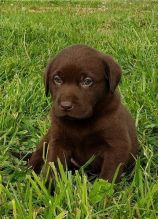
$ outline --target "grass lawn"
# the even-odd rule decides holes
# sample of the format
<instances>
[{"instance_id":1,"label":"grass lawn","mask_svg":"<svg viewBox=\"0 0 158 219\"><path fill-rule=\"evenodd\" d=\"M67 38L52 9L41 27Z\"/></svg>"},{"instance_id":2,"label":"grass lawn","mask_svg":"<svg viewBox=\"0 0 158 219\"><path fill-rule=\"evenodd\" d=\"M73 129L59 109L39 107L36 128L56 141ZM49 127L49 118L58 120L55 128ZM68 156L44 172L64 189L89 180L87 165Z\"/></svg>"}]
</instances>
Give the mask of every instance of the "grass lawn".
<instances>
[{"instance_id":1,"label":"grass lawn","mask_svg":"<svg viewBox=\"0 0 158 219\"><path fill-rule=\"evenodd\" d=\"M37 218L50 219L80 219L103 218L114 219L132 219L136 218L147 219L158 219L158 43L158 4L156 0L126 1L77 1L70 1L33 2L16 1L1 1L0 5L1 13L1 41L0 100L0 218L29 219ZM69 172L65 173L60 165L61 178L56 174L56 187L54 196L51 195L44 185L45 177L38 176L26 167L26 163L13 157L10 152L11 150L20 151L26 153L34 149L49 126L49 112L51 105L50 98L46 98L44 93L43 74L47 61L63 48L74 43L85 43L99 50L112 55L121 64L123 71L123 76L119 87L123 102L127 105L136 121L140 146L140 151L135 170L130 176L122 178L121 182L116 185L103 181L97 181L91 184L82 172L73 175Z\"/></svg>"}]
</instances>

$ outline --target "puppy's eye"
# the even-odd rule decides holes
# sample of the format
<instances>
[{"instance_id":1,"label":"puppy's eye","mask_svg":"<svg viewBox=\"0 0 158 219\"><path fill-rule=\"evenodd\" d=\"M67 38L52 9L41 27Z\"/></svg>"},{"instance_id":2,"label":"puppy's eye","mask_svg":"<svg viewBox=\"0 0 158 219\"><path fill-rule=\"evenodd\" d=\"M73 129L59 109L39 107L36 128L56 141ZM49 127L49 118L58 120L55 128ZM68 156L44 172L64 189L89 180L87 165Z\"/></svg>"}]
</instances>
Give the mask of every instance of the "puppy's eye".
<instances>
[{"instance_id":1,"label":"puppy's eye","mask_svg":"<svg viewBox=\"0 0 158 219\"><path fill-rule=\"evenodd\" d=\"M92 86L94 82L92 78L88 77L87 77L83 79L80 84L81 84L81 86L85 88L88 87Z\"/></svg>"},{"instance_id":2,"label":"puppy's eye","mask_svg":"<svg viewBox=\"0 0 158 219\"><path fill-rule=\"evenodd\" d=\"M61 85L63 84L63 80L62 79L59 75L55 75L53 78L53 80L55 84L60 86Z\"/></svg>"}]
</instances>

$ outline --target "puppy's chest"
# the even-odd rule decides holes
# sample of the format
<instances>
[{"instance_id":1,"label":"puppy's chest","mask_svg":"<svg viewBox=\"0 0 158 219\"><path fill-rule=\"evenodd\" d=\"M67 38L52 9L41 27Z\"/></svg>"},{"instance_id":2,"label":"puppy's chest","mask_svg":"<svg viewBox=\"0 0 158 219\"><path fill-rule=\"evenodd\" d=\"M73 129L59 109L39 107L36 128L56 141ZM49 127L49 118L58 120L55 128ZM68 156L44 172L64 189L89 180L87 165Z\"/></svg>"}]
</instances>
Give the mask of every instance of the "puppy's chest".
<instances>
[{"instance_id":1,"label":"puppy's chest","mask_svg":"<svg viewBox=\"0 0 158 219\"><path fill-rule=\"evenodd\" d=\"M102 131L98 131L90 133L87 134L83 134L78 132L79 133L66 133L62 138L64 148L67 147L69 147L71 149L80 148L81 150L81 147L83 151L86 150L90 151L90 150L94 151L98 149L104 145L105 145L105 141L104 136Z\"/></svg>"},{"instance_id":2,"label":"puppy's chest","mask_svg":"<svg viewBox=\"0 0 158 219\"><path fill-rule=\"evenodd\" d=\"M100 157L104 149L105 145L105 141L102 132L95 132L85 135L80 135L80 133L75 134L77 135L71 134L65 135L63 139L62 137L62 146L63 148L68 150L71 151L72 155L72 156L76 162L80 165L82 165L86 162L94 155L95 157L95 162Z\"/></svg>"}]
</instances>

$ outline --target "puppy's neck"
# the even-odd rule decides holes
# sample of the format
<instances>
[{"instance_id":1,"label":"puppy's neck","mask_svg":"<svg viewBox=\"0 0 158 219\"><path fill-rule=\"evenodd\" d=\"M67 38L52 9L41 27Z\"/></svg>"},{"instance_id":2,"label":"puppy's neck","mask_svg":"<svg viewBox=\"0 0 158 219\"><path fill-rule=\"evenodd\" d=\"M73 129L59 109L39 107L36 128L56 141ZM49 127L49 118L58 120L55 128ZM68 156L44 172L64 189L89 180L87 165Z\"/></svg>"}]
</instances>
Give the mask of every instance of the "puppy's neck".
<instances>
[{"instance_id":1,"label":"puppy's neck","mask_svg":"<svg viewBox=\"0 0 158 219\"><path fill-rule=\"evenodd\" d=\"M120 100L120 96L118 92L116 91L113 93L109 93L101 100L96 105L95 113L97 117L104 116L102 115L106 116L106 114L108 115L112 113L114 113L115 110L116 112L121 102Z\"/></svg>"}]
</instances>

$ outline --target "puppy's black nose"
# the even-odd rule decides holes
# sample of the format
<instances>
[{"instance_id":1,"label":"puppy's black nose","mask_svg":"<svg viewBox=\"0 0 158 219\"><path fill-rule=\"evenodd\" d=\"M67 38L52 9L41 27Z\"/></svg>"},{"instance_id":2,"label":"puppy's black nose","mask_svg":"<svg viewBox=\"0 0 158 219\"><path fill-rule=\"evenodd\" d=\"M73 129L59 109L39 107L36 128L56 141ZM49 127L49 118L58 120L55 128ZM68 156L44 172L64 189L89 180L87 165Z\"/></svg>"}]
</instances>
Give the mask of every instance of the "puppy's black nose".
<instances>
[{"instance_id":1,"label":"puppy's black nose","mask_svg":"<svg viewBox=\"0 0 158 219\"><path fill-rule=\"evenodd\" d=\"M60 105L63 110L67 110L67 111L72 109L73 107L71 102L69 101L61 101Z\"/></svg>"}]
</instances>

